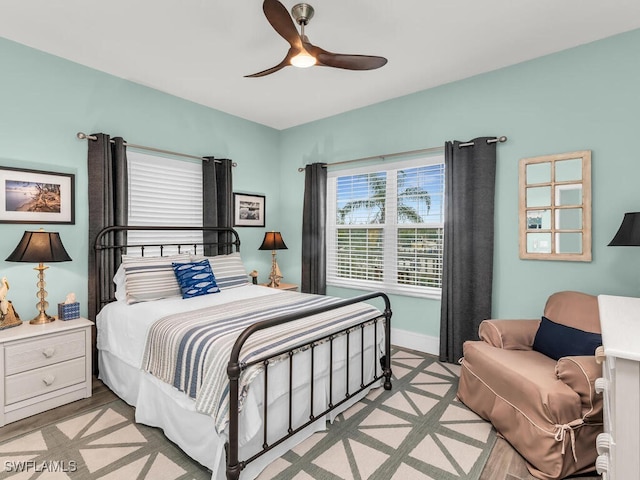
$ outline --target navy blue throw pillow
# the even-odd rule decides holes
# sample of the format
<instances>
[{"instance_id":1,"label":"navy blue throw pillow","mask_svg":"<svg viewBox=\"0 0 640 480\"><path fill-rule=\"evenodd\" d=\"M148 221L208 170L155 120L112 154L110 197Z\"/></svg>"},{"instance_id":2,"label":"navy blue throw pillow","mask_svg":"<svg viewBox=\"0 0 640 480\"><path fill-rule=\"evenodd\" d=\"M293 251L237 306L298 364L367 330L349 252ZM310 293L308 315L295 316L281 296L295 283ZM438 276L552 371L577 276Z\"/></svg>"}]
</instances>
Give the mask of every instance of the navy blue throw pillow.
<instances>
[{"instance_id":1,"label":"navy blue throw pillow","mask_svg":"<svg viewBox=\"0 0 640 480\"><path fill-rule=\"evenodd\" d=\"M209 261L205 259L201 261L192 263L172 263L173 269L181 289L183 299L220 292L220 290L216 283Z\"/></svg>"},{"instance_id":2,"label":"navy blue throw pillow","mask_svg":"<svg viewBox=\"0 0 640 480\"><path fill-rule=\"evenodd\" d=\"M543 316L533 344L533 350L537 351L553 359L558 360L562 357L569 356L575 356L594 355L596 348L602 344L602 337L600 334L588 332L571 327L556 323Z\"/></svg>"}]
</instances>

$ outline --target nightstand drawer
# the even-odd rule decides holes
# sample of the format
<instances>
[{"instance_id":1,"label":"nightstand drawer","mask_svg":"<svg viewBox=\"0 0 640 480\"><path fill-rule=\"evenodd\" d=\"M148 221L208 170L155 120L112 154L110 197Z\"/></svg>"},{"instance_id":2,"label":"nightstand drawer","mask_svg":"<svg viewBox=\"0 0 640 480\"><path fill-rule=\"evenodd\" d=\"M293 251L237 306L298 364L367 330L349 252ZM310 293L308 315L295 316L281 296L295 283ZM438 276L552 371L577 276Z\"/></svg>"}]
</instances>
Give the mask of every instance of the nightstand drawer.
<instances>
[{"instance_id":1,"label":"nightstand drawer","mask_svg":"<svg viewBox=\"0 0 640 480\"><path fill-rule=\"evenodd\" d=\"M56 335L50 335L37 340L29 339L31 340L16 342L5 346L5 373L7 376L83 356L85 355L85 335L84 331L77 331L68 333Z\"/></svg>"},{"instance_id":2,"label":"nightstand drawer","mask_svg":"<svg viewBox=\"0 0 640 480\"><path fill-rule=\"evenodd\" d=\"M5 384L5 405L8 405L69 386L84 382L86 374L86 369L85 358L84 357L13 375L6 377Z\"/></svg>"}]
</instances>

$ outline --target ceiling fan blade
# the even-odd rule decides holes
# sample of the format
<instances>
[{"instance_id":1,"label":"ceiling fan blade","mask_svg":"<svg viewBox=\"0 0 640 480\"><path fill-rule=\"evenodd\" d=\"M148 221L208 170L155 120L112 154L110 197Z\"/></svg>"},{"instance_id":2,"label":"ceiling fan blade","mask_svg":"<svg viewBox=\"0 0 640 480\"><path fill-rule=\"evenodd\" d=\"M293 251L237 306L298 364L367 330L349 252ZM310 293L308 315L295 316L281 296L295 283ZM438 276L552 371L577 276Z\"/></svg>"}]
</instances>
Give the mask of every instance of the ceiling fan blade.
<instances>
[{"instance_id":1,"label":"ceiling fan blade","mask_svg":"<svg viewBox=\"0 0 640 480\"><path fill-rule=\"evenodd\" d=\"M316 56L318 63L326 66L351 70L371 70L379 68L385 65L388 62L386 58L377 56L359 55L337 54L328 52L324 52Z\"/></svg>"},{"instance_id":2,"label":"ceiling fan blade","mask_svg":"<svg viewBox=\"0 0 640 480\"><path fill-rule=\"evenodd\" d=\"M384 66L387 62L386 58L377 56L361 55L340 54L329 52L310 43L306 37L302 41L303 46L310 54L316 58L317 64L326 66L351 70L372 70Z\"/></svg>"},{"instance_id":3,"label":"ceiling fan blade","mask_svg":"<svg viewBox=\"0 0 640 480\"><path fill-rule=\"evenodd\" d=\"M246 75L243 77L248 78L253 78L262 77L276 72L289 65L289 63L287 62L281 62L281 63L277 65L266 70L249 75Z\"/></svg>"},{"instance_id":4,"label":"ceiling fan blade","mask_svg":"<svg viewBox=\"0 0 640 480\"><path fill-rule=\"evenodd\" d=\"M264 0L263 7L264 14L269 22L279 35L283 37L292 47L300 48L302 43L297 29L288 11L284 5L277 0Z\"/></svg>"},{"instance_id":5,"label":"ceiling fan blade","mask_svg":"<svg viewBox=\"0 0 640 480\"><path fill-rule=\"evenodd\" d=\"M291 58L300 52L292 47L291 47L288 52L284 59L277 65L268 69L250 75L246 75L245 78L253 78L265 76L276 72L287 66L291 65Z\"/></svg>"}]
</instances>

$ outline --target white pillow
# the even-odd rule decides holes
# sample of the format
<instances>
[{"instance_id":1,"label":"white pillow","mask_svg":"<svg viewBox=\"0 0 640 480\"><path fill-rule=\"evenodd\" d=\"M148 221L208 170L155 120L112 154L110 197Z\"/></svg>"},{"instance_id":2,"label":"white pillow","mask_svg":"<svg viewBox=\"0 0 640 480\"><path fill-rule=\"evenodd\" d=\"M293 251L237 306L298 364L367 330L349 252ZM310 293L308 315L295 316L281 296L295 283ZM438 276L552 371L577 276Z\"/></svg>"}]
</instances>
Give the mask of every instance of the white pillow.
<instances>
[{"instance_id":1,"label":"white pillow","mask_svg":"<svg viewBox=\"0 0 640 480\"><path fill-rule=\"evenodd\" d=\"M212 268L216 283L221 290L246 285L250 283L249 278L243 263L239 252L228 254L208 257L200 256L192 256L192 261L196 261L207 258Z\"/></svg>"},{"instance_id":2,"label":"white pillow","mask_svg":"<svg viewBox=\"0 0 640 480\"><path fill-rule=\"evenodd\" d=\"M125 275L126 299L129 304L172 297L181 297L182 293L172 266L172 262L188 262L191 257L187 254L157 257L136 257L125 255L121 256Z\"/></svg>"},{"instance_id":3,"label":"white pillow","mask_svg":"<svg viewBox=\"0 0 640 480\"><path fill-rule=\"evenodd\" d=\"M121 263L118 268L113 278L113 281L115 285L115 297L118 301L126 299L126 295L125 272L124 267L122 263Z\"/></svg>"}]
</instances>

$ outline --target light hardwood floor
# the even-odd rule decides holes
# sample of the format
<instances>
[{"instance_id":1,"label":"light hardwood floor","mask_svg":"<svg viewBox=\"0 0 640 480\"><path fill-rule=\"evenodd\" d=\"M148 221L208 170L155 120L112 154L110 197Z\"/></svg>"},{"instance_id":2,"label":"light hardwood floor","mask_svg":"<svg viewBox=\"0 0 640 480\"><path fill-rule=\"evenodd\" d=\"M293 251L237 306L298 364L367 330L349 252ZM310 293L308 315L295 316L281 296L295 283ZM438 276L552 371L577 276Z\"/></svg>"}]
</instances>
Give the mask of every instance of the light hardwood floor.
<instances>
[{"instance_id":1,"label":"light hardwood floor","mask_svg":"<svg viewBox=\"0 0 640 480\"><path fill-rule=\"evenodd\" d=\"M486 466L481 475L480 480L536 480L536 477L532 476L528 471L524 460L504 439L498 438ZM601 476L592 475L569 477L573 480L600 480Z\"/></svg>"},{"instance_id":2,"label":"light hardwood floor","mask_svg":"<svg viewBox=\"0 0 640 480\"><path fill-rule=\"evenodd\" d=\"M11 423L0 428L0 443L22 434L38 429L72 415L86 411L110 402L119 398L99 380L94 377L93 382L93 393L91 398L76 401L66 405ZM536 480L527 470L523 459L507 442L499 437L479 480ZM572 477L572 480L595 480L601 478L598 476Z\"/></svg>"}]
</instances>

